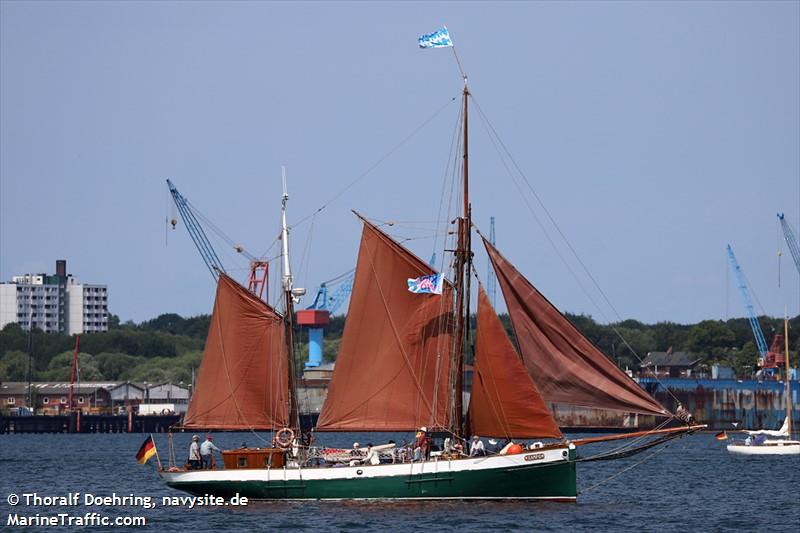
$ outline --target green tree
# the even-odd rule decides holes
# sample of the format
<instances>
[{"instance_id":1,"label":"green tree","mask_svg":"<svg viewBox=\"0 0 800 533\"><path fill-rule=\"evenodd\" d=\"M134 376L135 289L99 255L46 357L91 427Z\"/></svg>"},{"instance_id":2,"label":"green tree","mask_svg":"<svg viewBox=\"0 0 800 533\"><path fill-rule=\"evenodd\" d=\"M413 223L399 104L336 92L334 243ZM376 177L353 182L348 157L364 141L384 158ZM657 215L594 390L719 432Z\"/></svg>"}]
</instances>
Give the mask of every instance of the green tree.
<instances>
[{"instance_id":1,"label":"green tree","mask_svg":"<svg viewBox=\"0 0 800 533\"><path fill-rule=\"evenodd\" d=\"M73 351L64 351L53 357L49 362L47 370L41 373L41 379L48 381L69 381L71 377L73 358ZM83 381L96 381L105 379L97 367L97 364L93 355L88 353L80 352L78 355L78 368L79 372L76 376L76 380Z\"/></svg>"},{"instance_id":2,"label":"green tree","mask_svg":"<svg viewBox=\"0 0 800 533\"><path fill-rule=\"evenodd\" d=\"M750 378L755 371L757 366L757 360L759 355L754 341L748 341L741 349L734 352L733 353L732 361L734 370L738 378Z\"/></svg>"},{"instance_id":3,"label":"green tree","mask_svg":"<svg viewBox=\"0 0 800 533\"><path fill-rule=\"evenodd\" d=\"M28 356L25 352L18 350L8 350L0 360L0 381L26 381L28 373ZM34 368L34 373L31 378L35 380L39 377Z\"/></svg>"},{"instance_id":4,"label":"green tree","mask_svg":"<svg viewBox=\"0 0 800 533\"><path fill-rule=\"evenodd\" d=\"M687 340L689 350L702 356L705 361L711 361L718 357L727 355L726 352L732 347L735 340L735 335L724 322L717 320L705 320L697 324L690 329Z\"/></svg>"},{"instance_id":5,"label":"green tree","mask_svg":"<svg viewBox=\"0 0 800 533\"><path fill-rule=\"evenodd\" d=\"M104 379L116 381L123 379L124 375L138 365L146 361L143 357L130 355L117 352L112 353L106 352L98 354L95 358L97 367Z\"/></svg>"}]
</instances>

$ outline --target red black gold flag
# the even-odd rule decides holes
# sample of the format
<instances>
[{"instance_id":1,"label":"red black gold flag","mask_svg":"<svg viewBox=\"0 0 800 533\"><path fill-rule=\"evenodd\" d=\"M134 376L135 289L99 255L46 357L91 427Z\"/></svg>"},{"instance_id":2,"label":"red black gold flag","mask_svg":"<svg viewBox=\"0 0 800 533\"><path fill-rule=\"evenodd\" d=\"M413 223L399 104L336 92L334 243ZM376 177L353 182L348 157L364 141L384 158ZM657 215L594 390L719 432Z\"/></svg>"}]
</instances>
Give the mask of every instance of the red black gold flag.
<instances>
[{"instance_id":1,"label":"red black gold flag","mask_svg":"<svg viewBox=\"0 0 800 533\"><path fill-rule=\"evenodd\" d=\"M152 456L156 454L156 447L151 434L144 442L137 453L136 456L137 461L141 464L145 464Z\"/></svg>"},{"instance_id":2,"label":"red black gold flag","mask_svg":"<svg viewBox=\"0 0 800 533\"><path fill-rule=\"evenodd\" d=\"M721 431L715 435L716 440L725 440L728 438L726 433L725 431Z\"/></svg>"}]
</instances>

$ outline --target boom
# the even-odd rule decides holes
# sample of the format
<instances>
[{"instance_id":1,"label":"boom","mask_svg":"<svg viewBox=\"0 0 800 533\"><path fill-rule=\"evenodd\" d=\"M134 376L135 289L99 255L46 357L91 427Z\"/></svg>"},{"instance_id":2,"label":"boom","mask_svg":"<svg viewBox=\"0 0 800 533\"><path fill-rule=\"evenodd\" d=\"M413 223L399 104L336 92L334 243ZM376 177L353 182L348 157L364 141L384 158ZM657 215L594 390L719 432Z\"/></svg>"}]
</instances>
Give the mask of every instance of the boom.
<instances>
[{"instance_id":1,"label":"boom","mask_svg":"<svg viewBox=\"0 0 800 533\"><path fill-rule=\"evenodd\" d=\"M737 284L741 294L745 308L748 314L748 319L756 340L758 350L762 359L765 359L768 351L767 344L759 323L756 316L751 298L740 267L731 247L729 243L727 246L727 252L731 268L736 278Z\"/></svg>"},{"instance_id":2,"label":"boom","mask_svg":"<svg viewBox=\"0 0 800 533\"><path fill-rule=\"evenodd\" d=\"M178 191L168 178L166 181L175 203L194 243L200 253L202 258L215 281L218 279L218 272L226 272L221 262L197 219L189 206L187 201Z\"/></svg>"},{"instance_id":3,"label":"boom","mask_svg":"<svg viewBox=\"0 0 800 533\"><path fill-rule=\"evenodd\" d=\"M795 265L800 274L800 247L798 247L798 242L790 226L786 220L783 213L779 213L777 216L781 224L786 242L793 258Z\"/></svg>"}]
</instances>

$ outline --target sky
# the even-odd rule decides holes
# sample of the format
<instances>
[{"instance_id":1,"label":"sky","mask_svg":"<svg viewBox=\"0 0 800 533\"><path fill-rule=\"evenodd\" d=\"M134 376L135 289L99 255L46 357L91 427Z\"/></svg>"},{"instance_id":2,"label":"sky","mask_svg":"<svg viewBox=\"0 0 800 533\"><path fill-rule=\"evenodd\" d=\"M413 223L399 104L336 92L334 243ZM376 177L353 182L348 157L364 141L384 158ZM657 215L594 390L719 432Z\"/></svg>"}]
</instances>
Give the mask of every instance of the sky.
<instances>
[{"instance_id":1,"label":"sky","mask_svg":"<svg viewBox=\"0 0 800 533\"><path fill-rule=\"evenodd\" d=\"M419 50L416 38L446 25L470 84L470 194L475 224L486 234L495 216L497 247L560 309L606 322L624 319L686 323L744 316L744 308L728 268L725 246L731 243L751 288L759 315L800 314L800 280L775 215L784 211L795 232L800 221L800 2L190 2L24 2L0 1L0 281L25 273L54 273L56 259L66 259L68 271L81 281L108 285L110 312L137 323L171 311L187 317L211 312L215 286L182 222L170 230L166 220L176 216L165 182L169 177L196 209L228 238L257 256L277 256L282 167L286 168L295 285L308 287L307 306L320 283L354 268L361 229L350 209L395 225L382 227L427 261L435 250L441 264L444 239L432 239L454 203L452 144L459 117L463 84L452 49ZM206 228L229 274L244 282L248 263L226 240ZM476 247L475 266L481 280L488 279L486 253Z\"/></svg>"}]
</instances>

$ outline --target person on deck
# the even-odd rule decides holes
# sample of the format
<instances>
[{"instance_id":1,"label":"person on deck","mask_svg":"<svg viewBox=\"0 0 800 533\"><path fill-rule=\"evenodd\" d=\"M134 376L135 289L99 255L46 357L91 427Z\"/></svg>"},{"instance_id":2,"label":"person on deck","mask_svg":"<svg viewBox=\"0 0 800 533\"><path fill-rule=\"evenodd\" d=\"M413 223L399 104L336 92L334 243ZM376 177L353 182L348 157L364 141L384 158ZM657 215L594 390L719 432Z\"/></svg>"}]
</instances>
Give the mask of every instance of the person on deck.
<instances>
[{"instance_id":1,"label":"person on deck","mask_svg":"<svg viewBox=\"0 0 800 533\"><path fill-rule=\"evenodd\" d=\"M190 444L188 457L189 469L194 470L201 468L201 460L199 443L199 436L193 435L191 444Z\"/></svg>"},{"instance_id":2,"label":"person on deck","mask_svg":"<svg viewBox=\"0 0 800 533\"><path fill-rule=\"evenodd\" d=\"M200 455L203 469L212 469L213 457L213 452L215 451L221 454L221 450L213 444L211 435L207 435L207 439L202 444L200 447Z\"/></svg>"},{"instance_id":3,"label":"person on deck","mask_svg":"<svg viewBox=\"0 0 800 533\"><path fill-rule=\"evenodd\" d=\"M478 435L472 435L472 441L470 447L470 451L469 456L471 457L482 456L486 455L485 447L483 443Z\"/></svg>"},{"instance_id":4,"label":"person on deck","mask_svg":"<svg viewBox=\"0 0 800 533\"><path fill-rule=\"evenodd\" d=\"M415 461L423 460L427 458L428 454L428 446L427 429L424 425L415 435L416 439L414 444L413 459Z\"/></svg>"},{"instance_id":5,"label":"person on deck","mask_svg":"<svg viewBox=\"0 0 800 533\"><path fill-rule=\"evenodd\" d=\"M363 455L363 453L358 442L354 442L351 450L349 453L351 456L358 457Z\"/></svg>"},{"instance_id":6,"label":"person on deck","mask_svg":"<svg viewBox=\"0 0 800 533\"><path fill-rule=\"evenodd\" d=\"M679 402L677 406L676 413L676 418L681 421L688 425L694 425L694 419L692 415L688 410L683 407L682 403Z\"/></svg>"}]
</instances>

